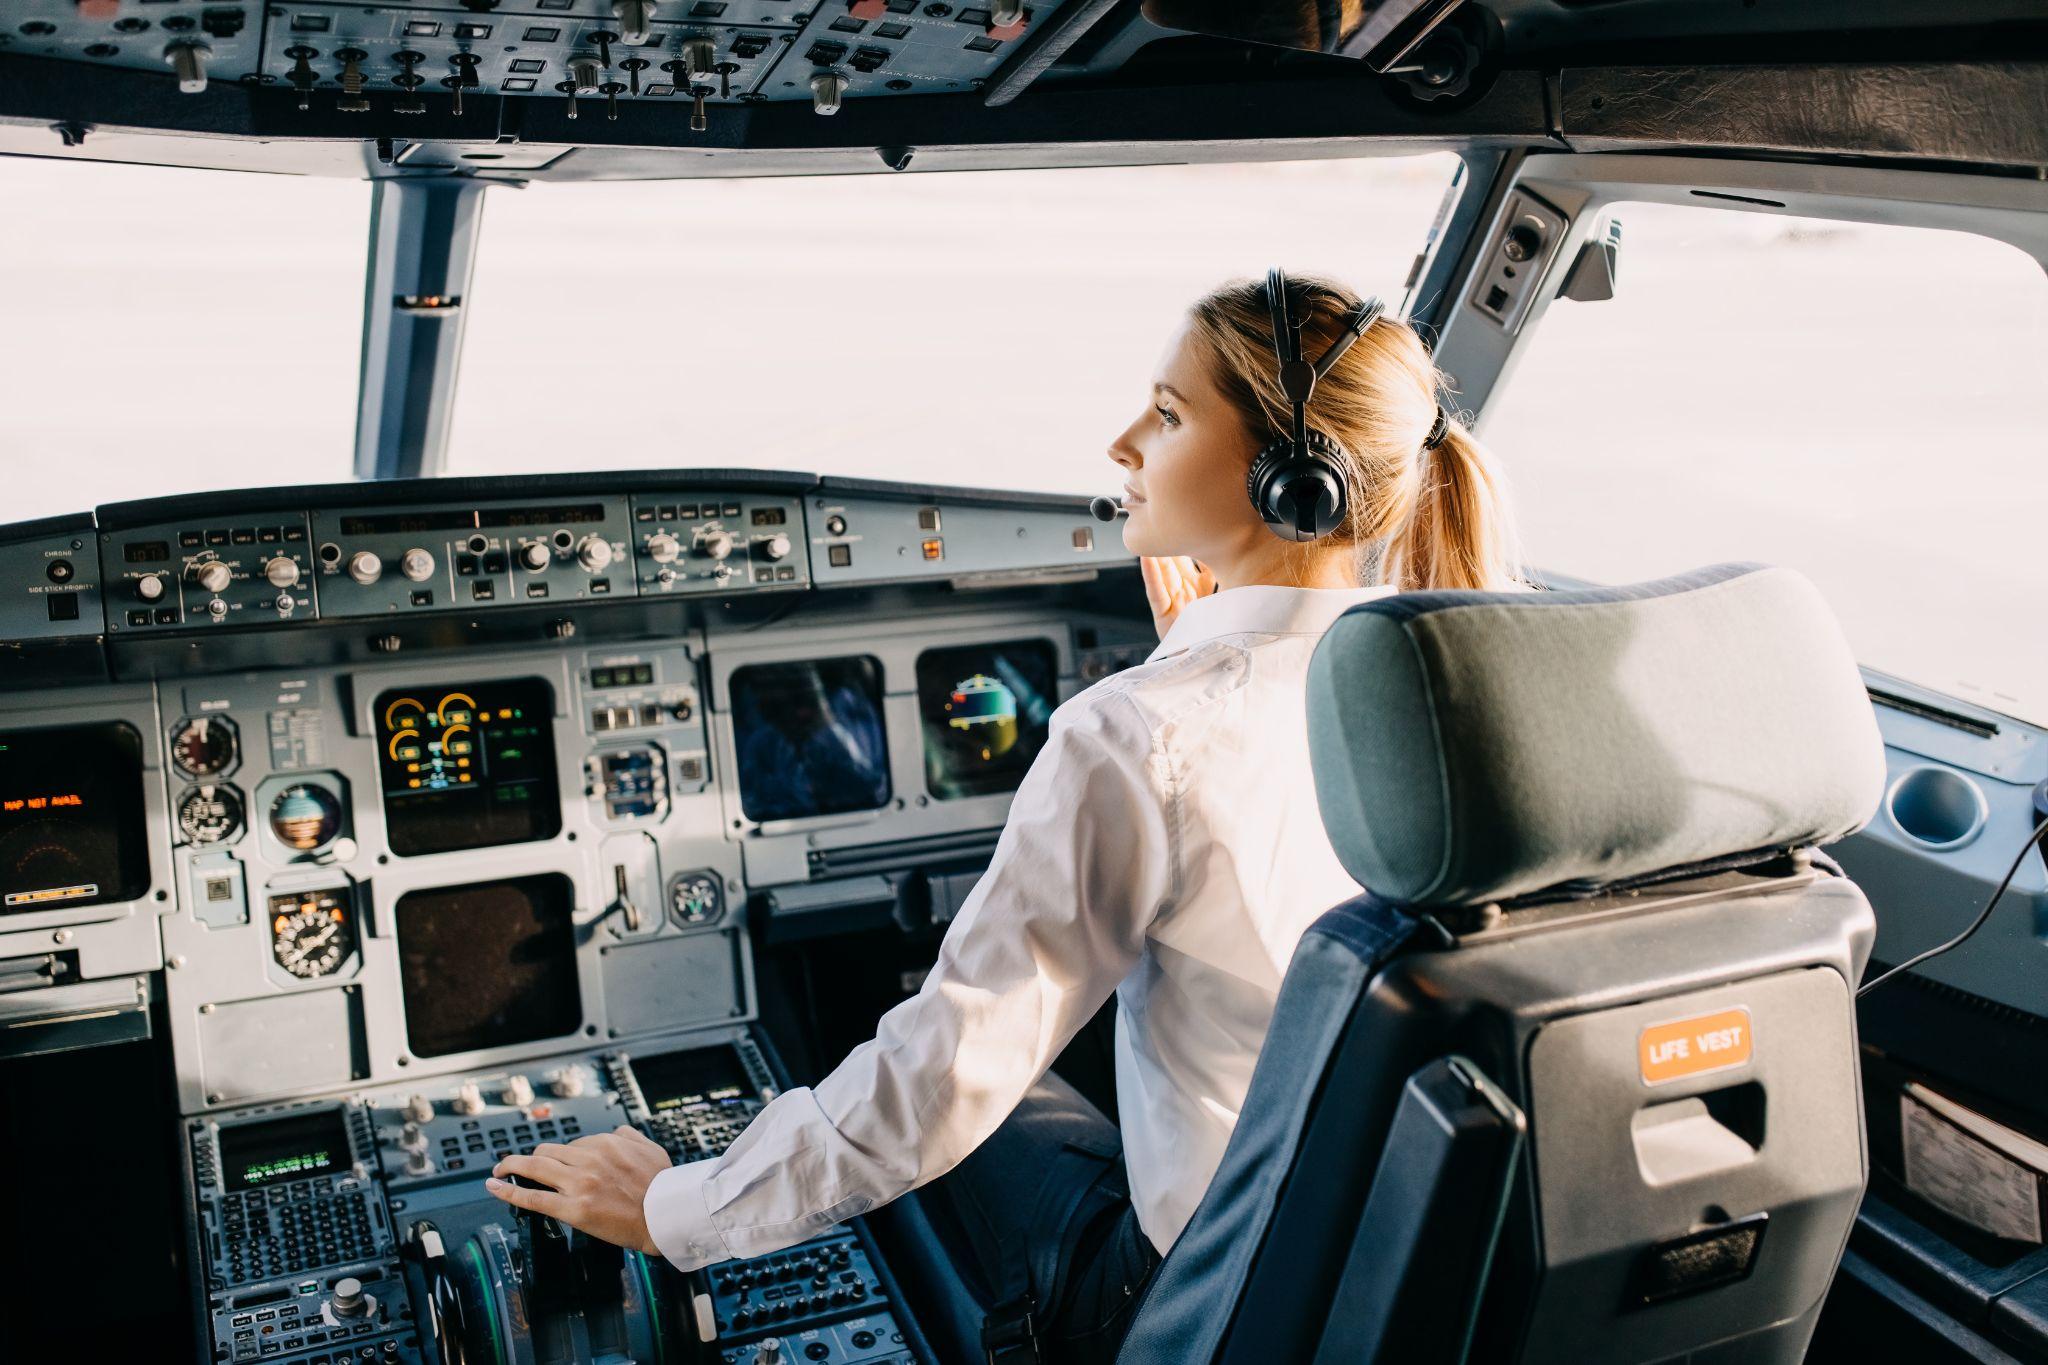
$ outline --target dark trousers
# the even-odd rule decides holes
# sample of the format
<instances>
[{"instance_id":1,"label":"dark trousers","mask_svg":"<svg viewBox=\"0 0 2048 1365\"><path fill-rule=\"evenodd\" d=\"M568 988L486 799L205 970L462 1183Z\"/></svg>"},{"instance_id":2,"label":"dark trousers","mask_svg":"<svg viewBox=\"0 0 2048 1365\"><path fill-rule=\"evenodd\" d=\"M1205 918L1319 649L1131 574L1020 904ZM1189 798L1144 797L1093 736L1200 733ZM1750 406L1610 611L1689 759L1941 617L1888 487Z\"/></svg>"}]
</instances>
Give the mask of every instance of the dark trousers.
<instances>
[{"instance_id":1,"label":"dark trousers","mask_svg":"<svg viewBox=\"0 0 2048 1365\"><path fill-rule=\"evenodd\" d=\"M954 1170L928 1188L926 1197L941 1205L965 1245L961 1248L989 1303L1002 1304L1029 1293L1040 1358L1049 1365L1094 1365L1113 1361L1147 1281L1162 1259L1140 1228L1131 1204L1118 1129L1067 1083L1049 1072L994 1134Z\"/></svg>"}]
</instances>

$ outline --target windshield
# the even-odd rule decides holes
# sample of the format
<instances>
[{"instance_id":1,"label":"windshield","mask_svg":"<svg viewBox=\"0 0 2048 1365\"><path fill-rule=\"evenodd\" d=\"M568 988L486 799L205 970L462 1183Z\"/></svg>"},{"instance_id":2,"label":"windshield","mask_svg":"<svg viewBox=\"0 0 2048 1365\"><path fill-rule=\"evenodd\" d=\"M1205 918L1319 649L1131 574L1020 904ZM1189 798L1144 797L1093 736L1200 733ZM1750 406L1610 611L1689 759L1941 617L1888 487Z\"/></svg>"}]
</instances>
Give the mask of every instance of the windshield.
<instances>
[{"instance_id":1,"label":"windshield","mask_svg":"<svg viewBox=\"0 0 2048 1365\"><path fill-rule=\"evenodd\" d=\"M0 347L0 522L85 510L101 503L217 488L348 479L352 471L370 195L364 182L7 157L0 165L8 260L5 328Z\"/></svg>"},{"instance_id":2,"label":"windshield","mask_svg":"<svg viewBox=\"0 0 2048 1365\"><path fill-rule=\"evenodd\" d=\"M1418 157L1247 164L538 186L493 192L485 206L447 472L473 474L655 466L747 466L1029 490L1100 492L1117 484L1104 451L1145 401L1156 361L1180 315L1198 295L1231 276L1261 276L1270 265L1324 273L1395 302L1457 164L1449 153Z\"/></svg>"}]
</instances>

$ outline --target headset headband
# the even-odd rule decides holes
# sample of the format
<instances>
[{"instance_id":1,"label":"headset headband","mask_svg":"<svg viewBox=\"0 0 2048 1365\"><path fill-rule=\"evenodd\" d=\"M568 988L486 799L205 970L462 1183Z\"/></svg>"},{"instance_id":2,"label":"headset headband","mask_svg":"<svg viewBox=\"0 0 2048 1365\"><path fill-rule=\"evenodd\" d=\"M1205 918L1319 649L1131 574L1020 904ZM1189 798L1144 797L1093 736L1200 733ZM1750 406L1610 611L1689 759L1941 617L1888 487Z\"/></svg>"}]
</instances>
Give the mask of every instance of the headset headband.
<instances>
[{"instance_id":1,"label":"headset headband","mask_svg":"<svg viewBox=\"0 0 2048 1365\"><path fill-rule=\"evenodd\" d=\"M1306 410L1316 384L1384 312L1384 305L1378 297L1369 297L1349 309L1340 323L1340 331L1324 354L1312 364L1302 358L1300 330L1303 322L1296 318L1285 272L1277 267L1269 270L1266 286L1273 323L1275 352L1279 362L1279 383L1291 406L1291 436L1297 452L1307 447Z\"/></svg>"}]
</instances>

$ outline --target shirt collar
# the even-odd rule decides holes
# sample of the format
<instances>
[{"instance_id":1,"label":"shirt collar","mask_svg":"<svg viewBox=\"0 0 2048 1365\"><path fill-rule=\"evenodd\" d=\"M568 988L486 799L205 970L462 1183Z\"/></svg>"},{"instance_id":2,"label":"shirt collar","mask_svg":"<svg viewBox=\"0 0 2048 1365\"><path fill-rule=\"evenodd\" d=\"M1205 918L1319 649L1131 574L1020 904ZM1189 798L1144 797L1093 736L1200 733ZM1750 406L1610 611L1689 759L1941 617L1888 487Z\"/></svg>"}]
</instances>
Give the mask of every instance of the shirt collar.
<instances>
[{"instance_id":1,"label":"shirt collar","mask_svg":"<svg viewBox=\"0 0 2048 1365\"><path fill-rule=\"evenodd\" d=\"M1210 640L1237 634L1320 634L1349 608L1396 592L1391 585L1354 588L1304 588L1262 584L1237 587L1196 599L1185 605L1147 662L1181 653Z\"/></svg>"}]
</instances>

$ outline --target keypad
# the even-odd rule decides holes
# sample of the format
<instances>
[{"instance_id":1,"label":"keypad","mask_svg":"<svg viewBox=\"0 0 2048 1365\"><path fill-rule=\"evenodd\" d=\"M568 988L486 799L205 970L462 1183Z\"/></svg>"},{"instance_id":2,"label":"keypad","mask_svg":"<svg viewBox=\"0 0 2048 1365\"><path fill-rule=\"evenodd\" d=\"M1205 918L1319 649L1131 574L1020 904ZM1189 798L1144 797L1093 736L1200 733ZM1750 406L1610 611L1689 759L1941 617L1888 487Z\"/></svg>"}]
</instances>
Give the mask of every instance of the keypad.
<instances>
[{"instance_id":1,"label":"keypad","mask_svg":"<svg viewBox=\"0 0 2048 1365\"><path fill-rule=\"evenodd\" d=\"M362 1188L337 1189L340 1177L331 1176L224 1194L220 1202L219 1262L230 1284L252 1283L363 1260L382 1252Z\"/></svg>"}]
</instances>

